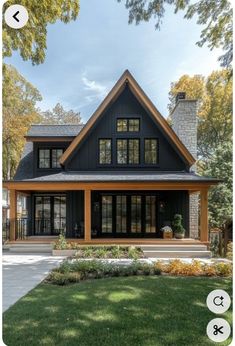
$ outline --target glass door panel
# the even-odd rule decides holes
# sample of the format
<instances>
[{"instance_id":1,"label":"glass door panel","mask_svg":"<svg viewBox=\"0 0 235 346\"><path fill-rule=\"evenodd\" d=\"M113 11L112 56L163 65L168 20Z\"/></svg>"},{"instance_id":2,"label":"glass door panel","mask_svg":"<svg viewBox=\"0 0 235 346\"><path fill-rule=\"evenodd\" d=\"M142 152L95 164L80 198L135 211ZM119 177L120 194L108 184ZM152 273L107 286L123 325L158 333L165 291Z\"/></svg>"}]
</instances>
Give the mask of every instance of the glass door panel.
<instances>
[{"instance_id":1,"label":"glass door panel","mask_svg":"<svg viewBox=\"0 0 235 346\"><path fill-rule=\"evenodd\" d=\"M127 197L125 196L116 196L116 232L119 233L126 233L127 231Z\"/></svg>"},{"instance_id":2,"label":"glass door panel","mask_svg":"<svg viewBox=\"0 0 235 346\"><path fill-rule=\"evenodd\" d=\"M45 234L46 235L51 234L51 198L47 196L40 196L35 197L35 234L37 235L41 235Z\"/></svg>"},{"instance_id":3,"label":"glass door panel","mask_svg":"<svg viewBox=\"0 0 235 346\"><path fill-rule=\"evenodd\" d=\"M66 231L66 197L61 196L58 196L54 197L54 221L53 234L59 234Z\"/></svg>"},{"instance_id":4,"label":"glass door panel","mask_svg":"<svg viewBox=\"0 0 235 346\"><path fill-rule=\"evenodd\" d=\"M66 196L35 196L35 235L59 235L62 231L66 231Z\"/></svg>"},{"instance_id":5,"label":"glass door panel","mask_svg":"<svg viewBox=\"0 0 235 346\"><path fill-rule=\"evenodd\" d=\"M146 196L145 213L145 232L148 233L155 233L156 231L156 196Z\"/></svg>"},{"instance_id":6,"label":"glass door panel","mask_svg":"<svg viewBox=\"0 0 235 346\"><path fill-rule=\"evenodd\" d=\"M131 233L141 233L141 196L131 196Z\"/></svg>"},{"instance_id":7,"label":"glass door panel","mask_svg":"<svg viewBox=\"0 0 235 346\"><path fill-rule=\"evenodd\" d=\"M102 233L112 233L112 203L113 199L112 196L102 196L102 223L101 221L102 229Z\"/></svg>"}]
</instances>

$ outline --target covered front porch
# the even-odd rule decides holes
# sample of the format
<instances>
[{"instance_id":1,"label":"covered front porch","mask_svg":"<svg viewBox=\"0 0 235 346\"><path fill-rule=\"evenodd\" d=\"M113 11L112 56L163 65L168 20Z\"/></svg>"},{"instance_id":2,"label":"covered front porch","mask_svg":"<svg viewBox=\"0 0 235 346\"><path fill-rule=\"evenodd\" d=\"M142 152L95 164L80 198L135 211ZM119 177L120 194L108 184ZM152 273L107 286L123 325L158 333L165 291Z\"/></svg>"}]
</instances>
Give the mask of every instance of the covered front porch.
<instances>
[{"instance_id":1,"label":"covered front porch","mask_svg":"<svg viewBox=\"0 0 235 346\"><path fill-rule=\"evenodd\" d=\"M182 244L191 244L197 242L208 244L208 190L211 184L203 182L130 182L42 182L26 181L24 182L8 182L3 184L10 190L10 211L9 234L10 242L20 241L37 242L45 241L51 243L62 231L67 238L82 244L172 244L178 242ZM186 231L185 239L162 239L161 228L166 225L170 225L174 213L180 213L183 217L183 225ZM190 235L189 210L189 197L193 194L199 194L200 203L199 222L199 239L193 239ZM23 219L17 208L17 195L22 195L26 197L27 211Z\"/></svg>"}]
</instances>

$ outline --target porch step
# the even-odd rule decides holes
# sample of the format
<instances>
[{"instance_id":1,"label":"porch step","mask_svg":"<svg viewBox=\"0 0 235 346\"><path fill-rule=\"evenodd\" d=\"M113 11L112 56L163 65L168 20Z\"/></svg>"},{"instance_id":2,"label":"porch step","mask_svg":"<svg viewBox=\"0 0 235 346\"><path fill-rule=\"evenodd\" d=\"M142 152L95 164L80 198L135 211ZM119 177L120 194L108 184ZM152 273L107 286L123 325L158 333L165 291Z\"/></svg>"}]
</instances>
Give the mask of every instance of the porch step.
<instances>
[{"instance_id":1,"label":"porch step","mask_svg":"<svg viewBox=\"0 0 235 346\"><path fill-rule=\"evenodd\" d=\"M52 244L48 243L47 244L43 243L34 243L36 244L30 243L13 243L15 244L10 244L9 250L10 252L25 253L52 253Z\"/></svg>"},{"instance_id":2,"label":"porch step","mask_svg":"<svg viewBox=\"0 0 235 346\"><path fill-rule=\"evenodd\" d=\"M185 251L205 251L207 250L207 246L203 244L187 245L176 244L172 245L168 244L158 244L156 245L141 245L141 249L144 251Z\"/></svg>"},{"instance_id":3,"label":"porch step","mask_svg":"<svg viewBox=\"0 0 235 346\"><path fill-rule=\"evenodd\" d=\"M149 258L211 258L211 252L207 250L207 249L206 245L148 245L143 245L145 246L141 246L145 256Z\"/></svg>"}]
</instances>

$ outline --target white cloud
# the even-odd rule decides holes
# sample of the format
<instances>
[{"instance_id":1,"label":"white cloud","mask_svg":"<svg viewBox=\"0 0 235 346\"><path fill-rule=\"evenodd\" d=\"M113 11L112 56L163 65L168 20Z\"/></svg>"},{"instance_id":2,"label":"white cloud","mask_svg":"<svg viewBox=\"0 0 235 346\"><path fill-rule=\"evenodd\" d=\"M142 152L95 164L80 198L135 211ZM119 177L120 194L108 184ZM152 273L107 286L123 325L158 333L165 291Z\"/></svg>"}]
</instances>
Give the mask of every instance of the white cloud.
<instances>
[{"instance_id":1,"label":"white cloud","mask_svg":"<svg viewBox=\"0 0 235 346\"><path fill-rule=\"evenodd\" d=\"M86 75L84 73L82 77L82 82L84 86L84 89L90 93L85 97L88 102L92 102L95 99L103 99L107 93L107 86L103 85L100 83L93 80L88 79Z\"/></svg>"}]
</instances>

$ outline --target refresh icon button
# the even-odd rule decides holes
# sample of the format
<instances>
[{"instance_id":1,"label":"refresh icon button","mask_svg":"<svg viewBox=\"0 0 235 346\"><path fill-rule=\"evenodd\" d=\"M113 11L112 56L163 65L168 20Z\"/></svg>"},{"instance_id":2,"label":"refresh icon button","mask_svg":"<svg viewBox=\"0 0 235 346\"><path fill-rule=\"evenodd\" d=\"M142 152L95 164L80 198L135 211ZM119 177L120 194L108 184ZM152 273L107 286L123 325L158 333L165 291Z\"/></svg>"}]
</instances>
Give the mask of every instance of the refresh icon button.
<instances>
[{"instance_id":1,"label":"refresh icon button","mask_svg":"<svg viewBox=\"0 0 235 346\"><path fill-rule=\"evenodd\" d=\"M217 314L222 314L228 310L231 304L231 300L229 294L224 290L217 289L210 292L207 297L206 304L210 311Z\"/></svg>"},{"instance_id":2,"label":"refresh icon button","mask_svg":"<svg viewBox=\"0 0 235 346\"><path fill-rule=\"evenodd\" d=\"M223 304L224 297L222 296L216 296L215 298L214 296L213 303L217 306L223 306L221 307L225 306Z\"/></svg>"}]
</instances>

